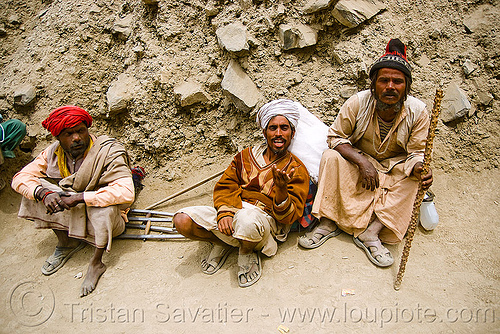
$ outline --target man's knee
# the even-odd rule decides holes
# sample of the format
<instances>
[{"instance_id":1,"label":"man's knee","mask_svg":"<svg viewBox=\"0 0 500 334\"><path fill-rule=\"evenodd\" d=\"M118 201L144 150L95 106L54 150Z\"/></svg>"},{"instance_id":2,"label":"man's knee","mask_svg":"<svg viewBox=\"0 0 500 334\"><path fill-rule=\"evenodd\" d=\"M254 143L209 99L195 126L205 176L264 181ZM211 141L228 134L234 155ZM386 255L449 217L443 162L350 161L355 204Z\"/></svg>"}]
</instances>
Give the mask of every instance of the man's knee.
<instances>
[{"instance_id":1,"label":"man's knee","mask_svg":"<svg viewBox=\"0 0 500 334\"><path fill-rule=\"evenodd\" d=\"M337 151L334 149L327 149L323 152L322 156L322 160L328 161L329 160L336 160L341 158L343 159L342 155Z\"/></svg>"},{"instance_id":2,"label":"man's knee","mask_svg":"<svg viewBox=\"0 0 500 334\"><path fill-rule=\"evenodd\" d=\"M179 233L187 237L192 237L194 233L194 228L195 228L193 220L186 214L181 212L175 214L172 220L174 226Z\"/></svg>"},{"instance_id":3,"label":"man's knee","mask_svg":"<svg viewBox=\"0 0 500 334\"><path fill-rule=\"evenodd\" d=\"M235 215L234 226L235 234L242 234L247 235L253 239L255 239L259 237L262 238L264 234L265 230L265 214L255 209L242 209Z\"/></svg>"}]
</instances>

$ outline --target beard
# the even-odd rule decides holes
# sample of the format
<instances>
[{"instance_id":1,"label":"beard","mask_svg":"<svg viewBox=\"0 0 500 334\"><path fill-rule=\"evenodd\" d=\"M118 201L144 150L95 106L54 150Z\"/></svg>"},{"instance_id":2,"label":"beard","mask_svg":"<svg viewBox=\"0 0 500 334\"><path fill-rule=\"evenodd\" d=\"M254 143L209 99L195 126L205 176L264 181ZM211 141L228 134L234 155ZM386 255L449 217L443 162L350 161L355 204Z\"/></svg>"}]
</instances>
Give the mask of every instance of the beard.
<instances>
[{"instance_id":1,"label":"beard","mask_svg":"<svg viewBox=\"0 0 500 334\"><path fill-rule=\"evenodd\" d=\"M400 96L400 98L397 102L393 104L389 104L381 101L378 94L373 94L375 95L376 105L376 109L379 110L384 111L389 109L393 109L398 111L401 110L404 100L404 96ZM384 94L388 96L390 95L393 96L395 95L388 94Z\"/></svg>"},{"instance_id":2,"label":"beard","mask_svg":"<svg viewBox=\"0 0 500 334\"><path fill-rule=\"evenodd\" d=\"M376 99L376 109L379 110L384 111L393 108L395 108L395 110L400 110L403 104L403 102L401 98L397 103L393 104L388 104L381 101L377 98Z\"/></svg>"}]
</instances>

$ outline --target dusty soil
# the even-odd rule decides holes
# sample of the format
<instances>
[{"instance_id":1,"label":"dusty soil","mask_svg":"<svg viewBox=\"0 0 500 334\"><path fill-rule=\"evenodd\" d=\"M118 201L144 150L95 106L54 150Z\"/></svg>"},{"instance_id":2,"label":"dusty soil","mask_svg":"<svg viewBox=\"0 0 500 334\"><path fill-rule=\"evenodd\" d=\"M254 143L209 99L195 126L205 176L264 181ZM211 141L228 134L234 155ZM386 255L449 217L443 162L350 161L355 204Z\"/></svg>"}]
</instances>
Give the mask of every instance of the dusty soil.
<instances>
[{"instance_id":1,"label":"dusty soil","mask_svg":"<svg viewBox=\"0 0 500 334\"><path fill-rule=\"evenodd\" d=\"M417 230L401 291L392 289L398 266L382 269L374 267L344 233L316 250L307 251L297 248L297 233L291 235L274 258L264 260L262 280L248 289L238 288L236 254L232 254L223 268L212 277L201 273L199 261L208 251L207 244L191 241L148 242L117 239L104 259L108 267L95 292L82 300L78 296L81 279L73 277L86 269L91 253L90 246L75 255L58 273L46 278L39 269L56 244L52 231L36 231L30 223L16 218L20 197L9 188L0 191L0 300L0 332L11 333L81 333L98 330L108 333L150 332L185 333L219 332L224 333L277 333L281 324L294 333L371 332L479 333L499 332L500 298L499 193L500 65L499 2L484 0L452 1L385 0L387 9L356 28L346 30L333 18L331 8L311 15L302 15L299 9L306 1L255 1L244 11L236 1L160 1L156 8L145 6L142 1L93 0L43 1L0 0L0 64L0 113L6 118L19 118L29 126L17 158L0 166L0 175L7 180L53 140L39 124L55 106L74 103L90 111L95 121L92 132L115 136L129 149L133 163L147 169L146 186L134 206L141 209L226 167L235 151L262 140L252 113L240 113L221 92L220 81L232 56L217 45L215 29L239 19L258 43L238 61L258 86L266 101L282 97L297 100L330 126L345 99L344 89L365 90L369 82L362 71L380 56L389 38L398 37L408 45L408 58L413 67L413 94L431 106L435 89L457 81L474 107L465 117L448 124L439 123L434 152L435 191L440 223L434 232ZM277 38L278 24L298 21L315 26L319 30L317 46L286 52L282 51ZM114 117L107 117L106 90L122 72L134 77L140 85L126 112ZM211 97L209 103L181 109L173 94L173 87L191 77L203 85ZM187 205L210 204L213 181L159 207L164 211L173 211ZM13 106L14 89L28 83L36 88L37 96L33 105L21 108ZM112 32L115 19L133 15L132 33L127 40L120 39ZM467 59L475 65L474 72L466 76L462 67ZM211 18L203 11L208 2L220 12ZM399 262L403 245L389 247ZM464 22L472 18L475 23L473 33L464 28ZM485 105L479 95L490 94L494 99ZM141 55L133 49L143 47Z\"/></svg>"},{"instance_id":2,"label":"dusty soil","mask_svg":"<svg viewBox=\"0 0 500 334\"><path fill-rule=\"evenodd\" d=\"M481 333L498 332L500 289L500 256L498 223L500 196L500 178L497 171L447 173L437 170L434 188L440 220L438 227L430 233L419 228L416 233L401 290L395 292L393 284L398 268L381 269L373 266L347 235L343 234L315 250L301 250L297 245L298 233L292 233L274 258L263 260L263 276L257 284L245 289L239 288L236 281L237 255L233 253L219 272L212 276L201 273L199 261L208 251L207 243L191 241L153 241L115 240L112 251L103 258L109 268L103 275L95 292L84 298L77 297L82 279L73 278L80 272L85 273L92 250L88 247L78 253L56 274L46 278L40 272L40 267L55 245L55 237L51 231L36 231L29 222L15 218L20 197L8 188L1 193L0 262L1 277L0 294L4 302L0 310L0 333L48 333L83 333L97 330L107 333L151 332L156 333L204 333L208 331L223 333L279 333L278 326L286 326L293 333L377 332L381 329L391 333L411 332L422 333ZM173 184L150 178L135 207L142 208L217 171L204 169L197 175ZM212 184L204 185L158 208L168 212L187 205L203 204L210 205ZM389 246L399 264L402 245ZM344 289L353 294L342 297Z\"/></svg>"}]
</instances>

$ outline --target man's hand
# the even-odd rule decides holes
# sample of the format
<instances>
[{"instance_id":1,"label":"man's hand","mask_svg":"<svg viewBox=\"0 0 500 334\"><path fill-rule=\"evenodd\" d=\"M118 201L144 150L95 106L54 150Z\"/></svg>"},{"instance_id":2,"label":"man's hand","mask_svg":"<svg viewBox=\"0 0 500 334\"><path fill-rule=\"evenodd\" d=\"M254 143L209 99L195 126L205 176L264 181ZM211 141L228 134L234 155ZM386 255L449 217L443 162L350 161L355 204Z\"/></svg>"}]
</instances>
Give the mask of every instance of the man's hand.
<instances>
[{"instance_id":1,"label":"man's hand","mask_svg":"<svg viewBox=\"0 0 500 334\"><path fill-rule=\"evenodd\" d=\"M47 213L51 214L69 209L69 207L61 198L59 193L55 192L50 192L52 193L47 194L43 200L43 204L45 205L47 209Z\"/></svg>"},{"instance_id":2,"label":"man's hand","mask_svg":"<svg viewBox=\"0 0 500 334\"><path fill-rule=\"evenodd\" d=\"M45 189L48 193L43 200L43 204L47 207L47 213L52 214L58 212L65 211L63 210L68 210L73 207L80 203L84 203L83 193L77 193L71 194L64 192L51 192Z\"/></svg>"},{"instance_id":3,"label":"man's hand","mask_svg":"<svg viewBox=\"0 0 500 334\"><path fill-rule=\"evenodd\" d=\"M279 204L286 200L288 196L287 186L290 181L293 177L295 170L293 167L288 174L284 171L276 168L275 164L272 168L274 183L276 189L275 202Z\"/></svg>"},{"instance_id":4,"label":"man's hand","mask_svg":"<svg viewBox=\"0 0 500 334\"><path fill-rule=\"evenodd\" d=\"M341 144L335 147L335 150L341 154L345 159L358 166L360 174L360 180L363 188L367 189L372 191L379 187L379 180L378 173L376 169L373 165L365 156L361 154L349 144L345 143L346 144Z\"/></svg>"},{"instance_id":5,"label":"man's hand","mask_svg":"<svg viewBox=\"0 0 500 334\"><path fill-rule=\"evenodd\" d=\"M218 222L218 230L222 233L226 235L230 236L234 233L233 224L232 226L233 221L233 217L229 217L228 216L221 218Z\"/></svg>"},{"instance_id":6,"label":"man's hand","mask_svg":"<svg viewBox=\"0 0 500 334\"><path fill-rule=\"evenodd\" d=\"M375 189L379 187L379 180L378 173L376 169L371 162L367 159L363 157L364 161L358 166L359 168L362 186L364 188L368 190L374 191Z\"/></svg>"},{"instance_id":7,"label":"man's hand","mask_svg":"<svg viewBox=\"0 0 500 334\"><path fill-rule=\"evenodd\" d=\"M429 167L429 171L426 175L422 175L423 166L422 162L417 162L414 167L412 173L416 178L422 181L422 189L426 190L427 189L432 185L433 179L432 175L432 171Z\"/></svg>"}]
</instances>

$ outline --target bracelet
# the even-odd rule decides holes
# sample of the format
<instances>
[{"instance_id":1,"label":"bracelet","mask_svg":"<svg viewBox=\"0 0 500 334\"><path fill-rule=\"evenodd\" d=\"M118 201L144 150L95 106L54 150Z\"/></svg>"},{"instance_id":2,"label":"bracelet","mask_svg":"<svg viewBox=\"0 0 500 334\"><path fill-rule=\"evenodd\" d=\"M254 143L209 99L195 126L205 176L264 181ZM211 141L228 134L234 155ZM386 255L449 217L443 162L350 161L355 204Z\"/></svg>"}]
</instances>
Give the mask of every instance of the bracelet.
<instances>
[{"instance_id":1,"label":"bracelet","mask_svg":"<svg viewBox=\"0 0 500 334\"><path fill-rule=\"evenodd\" d=\"M42 203L46 197L50 194L55 193L54 191L47 191L41 198Z\"/></svg>"},{"instance_id":2,"label":"bracelet","mask_svg":"<svg viewBox=\"0 0 500 334\"><path fill-rule=\"evenodd\" d=\"M37 193L38 193L39 189L40 190L44 188L40 185L37 185L34 190L33 193L33 195L36 201L40 201L40 198Z\"/></svg>"}]
</instances>

